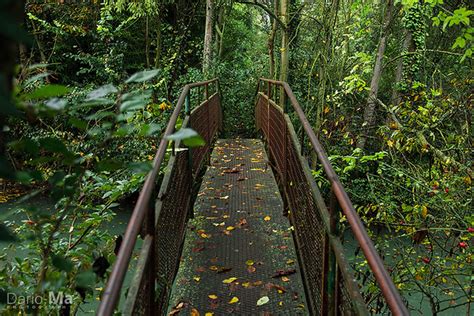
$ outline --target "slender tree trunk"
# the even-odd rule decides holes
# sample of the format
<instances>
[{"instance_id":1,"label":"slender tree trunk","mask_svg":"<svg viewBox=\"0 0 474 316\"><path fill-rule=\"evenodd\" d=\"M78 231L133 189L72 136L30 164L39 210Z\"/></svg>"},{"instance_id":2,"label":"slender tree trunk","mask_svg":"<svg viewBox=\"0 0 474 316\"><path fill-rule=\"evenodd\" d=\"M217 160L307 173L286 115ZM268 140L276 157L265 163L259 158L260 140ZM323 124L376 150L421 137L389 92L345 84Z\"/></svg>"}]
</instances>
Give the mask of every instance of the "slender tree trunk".
<instances>
[{"instance_id":1,"label":"slender tree trunk","mask_svg":"<svg viewBox=\"0 0 474 316\"><path fill-rule=\"evenodd\" d=\"M271 32L269 36L268 43L269 65L269 76L272 80L276 78L275 71L275 61L274 46L277 29L277 23L276 19L273 19ZM278 16L278 0L274 0L273 2L274 8L274 12L275 16Z\"/></svg>"},{"instance_id":2,"label":"slender tree trunk","mask_svg":"<svg viewBox=\"0 0 474 316\"><path fill-rule=\"evenodd\" d=\"M162 9L160 5L159 11L157 16L156 27L156 41L155 58L154 60L155 68L159 68L160 67L160 63L162 46L161 36L162 36L161 30L162 20Z\"/></svg>"},{"instance_id":3,"label":"slender tree trunk","mask_svg":"<svg viewBox=\"0 0 474 316\"><path fill-rule=\"evenodd\" d=\"M206 11L205 34L204 40L203 61L203 73L207 76L209 72L209 68L211 63L212 55L213 21L213 17L214 5L213 0L206 0Z\"/></svg>"},{"instance_id":4,"label":"slender tree trunk","mask_svg":"<svg viewBox=\"0 0 474 316\"><path fill-rule=\"evenodd\" d=\"M281 42L280 73L279 80L284 82L288 82L289 62L289 31L288 27L289 23L289 0L280 0L280 18L283 23L284 27L282 30ZM283 107L285 103L285 93L283 89L284 88L280 88L280 105Z\"/></svg>"},{"instance_id":5,"label":"slender tree trunk","mask_svg":"<svg viewBox=\"0 0 474 316\"><path fill-rule=\"evenodd\" d=\"M145 19L145 46L146 64L146 68L150 68L150 58L149 53L150 49L149 30L149 18L148 14L146 14Z\"/></svg>"},{"instance_id":6,"label":"slender tree trunk","mask_svg":"<svg viewBox=\"0 0 474 316\"><path fill-rule=\"evenodd\" d=\"M365 149L368 136L375 123L375 107L377 103L378 92L380 80L382 76L382 67L383 57L387 43L388 31L391 20L394 5L393 0L388 0L384 20L384 24L382 29L380 38L371 82L369 95L367 100L367 104L364 111L363 135L359 139L357 143L357 148Z\"/></svg>"},{"instance_id":7,"label":"slender tree trunk","mask_svg":"<svg viewBox=\"0 0 474 316\"><path fill-rule=\"evenodd\" d=\"M219 9L219 11L216 26L217 38L217 56L221 59L222 59L223 53L223 44L225 28L225 18L227 9L225 5L226 4L222 4Z\"/></svg>"},{"instance_id":8,"label":"slender tree trunk","mask_svg":"<svg viewBox=\"0 0 474 316\"><path fill-rule=\"evenodd\" d=\"M397 62L397 66L395 74L395 84L392 93L392 104L395 105L399 105L401 101L401 98L398 85L402 82L403 78L404 58L400 58ZM411 35L407 30L404 35L404 40L403 45L402 54L408 51L411 41Z\"/></svg>"}]
</instances>

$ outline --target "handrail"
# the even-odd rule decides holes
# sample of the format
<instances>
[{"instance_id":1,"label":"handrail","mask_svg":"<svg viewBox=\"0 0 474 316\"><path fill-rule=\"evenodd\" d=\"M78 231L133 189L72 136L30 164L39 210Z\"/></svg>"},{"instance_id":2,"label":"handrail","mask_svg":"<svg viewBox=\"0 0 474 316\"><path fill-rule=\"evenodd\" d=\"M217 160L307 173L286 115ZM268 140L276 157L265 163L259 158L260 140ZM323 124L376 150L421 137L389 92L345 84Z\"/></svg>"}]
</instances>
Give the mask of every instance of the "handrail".
<instances>
[{"instance_id":1,"label":"handrail","mask_svg":"<svg viewBox=\"0 0 474 316\"><path fill-rule=\"evenodd\" d=\"M119 299L123 283L136 241L146 215L158 173L163 162L168 144L166 137L174 132L175 126L180 113L190 90L195 87L201 86L205 86L207 91L208 84L216 82L217 86L217 91L219 91L219 82L217 78L211 80L193 83L185 85L181 93L161 140L153 161L153 168L148 174L141 190L136 204L126 229L121 246L104 291L97 314L103 316L113 315L114 311Z\"/></svg>"},{"instance_id":2,"label":"handrail","mask_svg":"<svg viewBox=\"0 0 474 316\"><path fill-rule=\"evenodd\" d=\"M395 315L410 315L398 291L384 266L383 262L378 254L372 241L369 237L365 229L359 216L355 210L349 198L331 164L324 149L320 143L289 85L285 82L270 79L260 78L258 82L257 93L260 91L260 81L279 86L283 88L299 118L313 148L331 184L332 191L349 223L354 235L358 242L377 281L391 311Z\"/></svg>"}]
</instances>

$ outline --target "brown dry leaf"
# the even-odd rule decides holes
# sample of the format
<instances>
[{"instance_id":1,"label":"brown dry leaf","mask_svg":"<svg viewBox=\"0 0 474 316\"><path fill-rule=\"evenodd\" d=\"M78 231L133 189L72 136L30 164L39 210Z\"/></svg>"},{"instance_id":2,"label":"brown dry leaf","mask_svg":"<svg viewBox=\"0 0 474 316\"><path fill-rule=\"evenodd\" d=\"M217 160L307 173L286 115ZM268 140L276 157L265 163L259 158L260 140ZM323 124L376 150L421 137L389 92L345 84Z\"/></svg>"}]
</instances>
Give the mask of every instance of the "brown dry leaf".
<instances>
[{"instance_id":1,"label":"brown dry leaf","mask_svg":"<svg viewBox=\"0 0 474 316\"><path fill-rule=\"evenodd\" d=\"M249 266L248 265L247 270L249 273L254 273L256 270L257 269L253 266Z\"/></svg>"},{"instance_id":2,"label":"brown dry leaf","mask_svg":"<svg viewBox=\"0 0 474 316\"><path fill-rule=\"evenodd\" d=\"M244 218L242 219L240 219L238 224L236 224L240 227L241 227L247 224L247 220Z\"/></svg>"},{"instance_id":3,"label":"brown dry leaf","mask_svg":"<svg viewBox=\"0 0 474 316\"><path fill-rule=\"evenodd\" d=\"M228 173L232 174L239 173L241 170L237 168L233 167L235 168L228 169L230 168L224 170L223 173Z\"/></svg>"},{"instance_id":4,"label":"brown dry leaf","mask_svg":"<svg viewBox=\"0 0 474 316\"><path fill-rule=\"evenodd\" d=\"M218 267L216 266L210 266L209 269L213 271L218 271Z\"/></svg>"},{"instance_id":5,"label":"brown dry leaf","mask_svg":"<svg viewBox=\"0 0 474 316\"><path fill-rule=\"evenodd\" d=\"M282 279L281 280L284 282L289 282L290 280L288 277L284 276L280 278Z\"/></svg>"},{"instance_id":6,"label":"brown dry leaf","mask_svg":"<svg viewBox=\"0 0 474 316\"><path fill-rule=\"evenodd\" d=\"M200 316L200 314L198 310L194 308L192 308L191 311L190 315L193 316Z\"/></svg>"},{"instance_id":7,"label":"brown dry leaf","mask_svg":"<svg viewBox=\"0 0 474 316\"><path fill-rule=\"evenodd\" d=\"M232 268L228 267L221 267L217 272L217 273L221 274L219 273L224 273L228 272L232 270Z\"/></svg>"},{"instance_id":8,"label":"brown dry leaf","mask_svg":"<svg viewBox=\"0 0 474 316\"><path fill-rule=\"evenodd\" d=\"M279 277L291 275L296 273L296 270L294 269L290 269L288 270L277 270L275 274L271 277L276 278L278 278Z\"/></svg>"},{"instance_id":9,"label":"brown dry leaf","mask_svg":"<svg viewBox=\"0 0 474 316\"><path fill-rule=\"evenodd\" d=\"M203 246L201 247L196 247L192 248L192 252L200 252L204 250L206 248Z\"/></svg>"}]
</instances>

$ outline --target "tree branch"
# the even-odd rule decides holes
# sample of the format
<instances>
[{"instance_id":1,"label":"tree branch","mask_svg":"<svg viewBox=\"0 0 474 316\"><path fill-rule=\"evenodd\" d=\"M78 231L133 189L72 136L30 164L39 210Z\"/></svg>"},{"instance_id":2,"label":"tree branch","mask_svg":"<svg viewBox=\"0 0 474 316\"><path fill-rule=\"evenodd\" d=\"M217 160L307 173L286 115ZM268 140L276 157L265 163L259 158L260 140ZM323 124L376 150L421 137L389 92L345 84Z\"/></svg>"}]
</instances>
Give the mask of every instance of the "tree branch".
<instances>
[{"instance_id":1,"label":"tree branch","mask_svg":"<svg viewBox=\"0 0 474 316\"><path fill-rule=\"evenodd\" d=\"M257 2L257 0L253 0L255 1L237 1L238 3L245 4L253 5L257 6L261 8L273 19L277 21L284 30L286 30L288 27L285 23L274 14L268 7L261 3Z\"/></svg>"}]
</instances>

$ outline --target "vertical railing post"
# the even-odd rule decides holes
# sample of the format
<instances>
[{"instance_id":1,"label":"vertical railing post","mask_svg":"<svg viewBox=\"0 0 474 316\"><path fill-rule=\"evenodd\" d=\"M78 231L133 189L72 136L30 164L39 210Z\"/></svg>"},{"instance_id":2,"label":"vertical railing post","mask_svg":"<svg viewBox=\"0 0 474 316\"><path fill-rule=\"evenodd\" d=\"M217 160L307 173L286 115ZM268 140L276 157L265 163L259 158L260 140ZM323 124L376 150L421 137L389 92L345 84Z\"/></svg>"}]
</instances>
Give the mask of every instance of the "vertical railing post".
<instances>
[{"instance_id":1,"label":"vertical railing post","mask_svg":"<svg viewBox=\"0 0 474 316\"><path fill-rule=\"evenodd\" d=\"M205 86L204 91L205 100L208 100L209 96L208 88L208 84L206 82Z\"/></svg>"},{"instance_id":2,"label":"vertical railing post","mask_svg":"<svg viewBox=\"0 0 474 316\"><path fill-rule=\"evenodd\" d=\"M324 258L324 281L323 289L325 292L323 296L324 315L336 315L338 304L337 299L338 293L337 295L338 282L337 269L338 269L335 256L334 251L330 243L330 236L338 236L338 203L332 187L329 198L329 209L330 216L329 231L326 235Z\"/></svg>"},{"instance_id":3,"label":"vertical railing post","mask_svg":"<svg viewBox=\"0 0 474 316\"><path fill-rule=\"evenodd\" d=\"M191 92L189 91L185 98L185 115L189 115L190 113L190 94Z\"/></svg>"}]
</instances>

